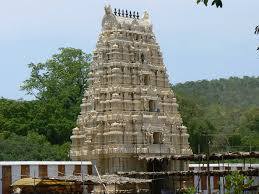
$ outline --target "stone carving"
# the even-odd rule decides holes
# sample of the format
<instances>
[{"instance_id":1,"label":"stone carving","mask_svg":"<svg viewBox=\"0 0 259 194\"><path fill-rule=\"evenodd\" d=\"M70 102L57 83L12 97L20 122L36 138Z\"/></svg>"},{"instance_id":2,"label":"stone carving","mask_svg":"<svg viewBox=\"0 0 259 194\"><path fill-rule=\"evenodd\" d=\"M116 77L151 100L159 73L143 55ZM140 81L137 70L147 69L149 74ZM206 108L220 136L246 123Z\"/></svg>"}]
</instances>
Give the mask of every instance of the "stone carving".
<instances>
[{"instance_id":1,"label":"stone carving","mask_svg":"<svg viewBox=\"0 0 259 194\"><path fill-rule=\"evenodd\" d=\"M105 16L103 17L102 24L103 29L112 29L112 27L116 27L118 24L115 16L112 12L111 6L109 5L107 6L105 6Z\"/></svg>"},{"instance_id":2,"label":"stone carving","mask_svg":"<svg viewBox=\"0 0 259 194\"><path fill-rule=\"evenodd\" d=\"M146 11L144 11L143 21L144 20L149 20L149 13Z\"/></svg>"},{"instance_id":3,"label":"stone carving","mask_svg":"<svg viewBox=\"0 0 259 194\"><path fill-rule=\"evenodd\" d=\"M143 17L139 19L119 16L114 14L110 6L105 6L105 12L102 23L102 30L93 53L93 62L90 68L89 79L89 87L85 93L81 108L81 115L78 116L77 127L73 129L73 134L71 137L72 143L70 155L73 160L91 160L96 162L97 166L101 173L114 173L117 166L122 171L140 170L145 172L145 161L136 159L139 154L150 156L165 154L187 154L192 152L188 142L188 136L186 127L182 126L182 120L178 110L178 106L174 94L171 89L160 49L153 32L149 15L146 11ZM121 162L114 162L116 158L122 158Z\"/></svg>"}]
</instances>

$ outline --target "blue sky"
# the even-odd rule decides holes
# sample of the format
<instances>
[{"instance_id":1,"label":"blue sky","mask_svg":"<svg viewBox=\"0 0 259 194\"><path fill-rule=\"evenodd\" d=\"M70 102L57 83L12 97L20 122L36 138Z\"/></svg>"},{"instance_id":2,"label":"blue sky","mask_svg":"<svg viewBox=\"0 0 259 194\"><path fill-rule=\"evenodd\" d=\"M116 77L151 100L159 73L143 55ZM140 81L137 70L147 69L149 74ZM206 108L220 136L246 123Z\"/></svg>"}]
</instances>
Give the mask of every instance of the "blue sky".
<instances>
[{"instance_id":1,"label":"blue sky","mask_svg":"<svg viewBox=\"0 0 259 194\"><path fill-rule=\"evenodd\" d=\"M94 49L98 35L101 29L101 20L104 13L103 8L106 2L115 7L138 11L142 13L145 9L150 13L157 39L160 45L171 82L176 83L194 80L211 79L233 76L259 76L259 54L255 52L259 42L259 38L253 34L255 26L259 24L259 0L244 1L230 0L224 0L224 9L218 9L214 7L205 7L201 5L196 5L195 0L109 0L105 1L101 0L73 0L0 0L0 96L16 99L20 98L31 99L19 87L25 79L29 77L30 72L26 64L33 62L43 62L53 54L61 47L73 47L82 49L89 53Z\"/></svg>"}]
</instances>

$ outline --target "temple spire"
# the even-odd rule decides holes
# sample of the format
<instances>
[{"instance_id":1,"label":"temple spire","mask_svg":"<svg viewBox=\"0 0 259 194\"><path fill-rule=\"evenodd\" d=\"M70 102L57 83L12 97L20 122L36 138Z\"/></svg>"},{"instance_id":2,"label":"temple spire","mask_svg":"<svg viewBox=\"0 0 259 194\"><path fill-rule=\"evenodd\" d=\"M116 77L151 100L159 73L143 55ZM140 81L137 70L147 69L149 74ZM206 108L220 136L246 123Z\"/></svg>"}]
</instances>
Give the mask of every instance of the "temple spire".
<instances>
[{"instance_id":1,"label":"temple spire","mask_svg":"<svg viewBox=\"0 0 259 194\"><path fill-rule=\"evenodd\" d=\"M92 62L89 69L88 80L88 86L82 99L81 110L71 137L72 142L70 154L72 160L90 160L94 162L101 174L113 174L119 171L129 172L130 171L148 171L143 167L147 166L146 161L138 160L138 156L151 157L165 155L192 154L189 144L187 130L183 125L174 93L171 89L163 59L163 55L157 42L152 27L149 15L146 11L140 21L136 21L139 17L139 13L135 11L131 11L117 8L112 11L110 6L106 6L104 15L102 21L102 30L93 53ZM169 163L164 164L163 168L167 171L178 168L174 163Z\"/></svg>"}]
</instances>

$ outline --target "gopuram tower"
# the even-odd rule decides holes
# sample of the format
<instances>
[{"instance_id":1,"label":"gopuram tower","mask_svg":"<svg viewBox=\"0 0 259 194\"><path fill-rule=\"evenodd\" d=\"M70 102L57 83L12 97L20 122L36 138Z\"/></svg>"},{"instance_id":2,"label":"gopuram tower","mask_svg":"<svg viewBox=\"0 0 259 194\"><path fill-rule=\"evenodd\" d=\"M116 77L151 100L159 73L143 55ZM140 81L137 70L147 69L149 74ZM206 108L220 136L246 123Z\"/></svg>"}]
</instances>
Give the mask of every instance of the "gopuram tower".
<instances>
[{"instance_id":1,"label":"gopuram tower","mask_svg":"<svg viewBox=\"0 0 259 194\"><path fill-rule=\"evenodd\" d=\"M96 48L93 52L93 61L90 68L89 79L89 87L85 92L81 107L81 111L77 121L77 127L73 129L73 135L71 136L72 144L70 154L72 160L91 160L97 167L101 174L112 174L118 171L150 171L152 168L148 161L142 158L167 156L192 153L188 141L188 135L186 127L183 126L181 116L178 111L178 105L173 91L169 83L168 77L160 49L153 32L149 16L146 11L141 19L138 13L129 11L119 10L112 11L111 6L105 6L105 14L102 21L102 31L97 42ZM174 162L170 161L159 167L159 170L174 170L179 169L181 165Z\"/></svg>"}]
</instances>

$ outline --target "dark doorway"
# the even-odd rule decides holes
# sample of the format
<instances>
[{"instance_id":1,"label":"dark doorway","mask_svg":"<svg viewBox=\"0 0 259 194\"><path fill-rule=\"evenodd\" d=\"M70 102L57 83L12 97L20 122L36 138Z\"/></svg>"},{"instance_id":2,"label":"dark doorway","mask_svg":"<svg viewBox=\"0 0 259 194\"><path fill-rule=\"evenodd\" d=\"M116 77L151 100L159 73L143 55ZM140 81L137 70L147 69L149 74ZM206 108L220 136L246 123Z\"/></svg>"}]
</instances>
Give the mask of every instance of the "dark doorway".
<instances>
[{"instance_id":1,"label":"dark doorway","mask_svg":"<svg viewBox=\"0 0 259 194\"><path fill-rule=\"evenodd\" d=\"M169 184L169 180L168 176L162 175L153 175L149 177L152 181L151 187L150 189L152 194L158 194L170 193ZM155 160L149 160L147 164L148 172L156 172L167 171L168 167L168 160L165 159L161 160L153 159Z\"/></svg>"},{"instance_id":2,"label":"dark doorway","mask_svg":"<svg viewBox=\"0 0 259 194\"><path fill-rule=\"evenodd\" d=\"M142 52L141 57L141 63L144 64L145 60L144 54Z\"/></svg>"},{"instance_id":3,"label":"dark doorway","mask_svg":"<svg viewBox=\"0 0 259 194\"><path fill-rule=\"evenodd\" d=\"M149 103L149 112L155 112L156 110L156 102L154 100L150 100Z\"/></svg>"},{"instance_id":4,"label":"dark doorway","mask_svg":"<svg viewBox=\"0 0 259 194\"><path fill-rule=\"evenodd\" d=\"M153 144L162 144L161 137L161 132L154 132L153 135Z\"/></svg>"},{"instance_id":5,"label":"dark doorway","mask_svg":"<svg viewBox=\"0 0 259 194\"><path fill-rule=\"evenodd\" d=\"M149 75L144 75L144 85L149 85L150 80Z\"/></svg>"}]
</instances>

